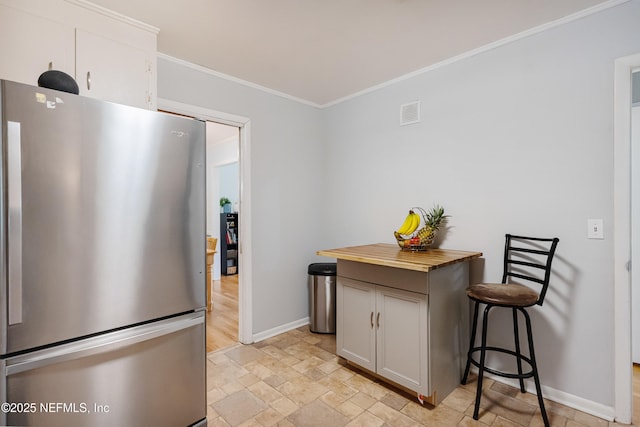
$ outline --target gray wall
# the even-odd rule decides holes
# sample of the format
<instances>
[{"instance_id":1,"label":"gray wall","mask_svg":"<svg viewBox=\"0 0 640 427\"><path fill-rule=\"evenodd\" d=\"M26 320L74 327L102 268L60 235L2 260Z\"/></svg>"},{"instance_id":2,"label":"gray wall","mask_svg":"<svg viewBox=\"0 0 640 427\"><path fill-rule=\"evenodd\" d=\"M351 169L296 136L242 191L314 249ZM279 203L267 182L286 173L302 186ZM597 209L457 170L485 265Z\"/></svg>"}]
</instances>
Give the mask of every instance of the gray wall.
<instances>
[{"instance_id":1,"label":"gray wall","mask_svg":"<svg viewBox=\"0 0 640 427\"><path fill-rule=\"evenodd\" d=\"M162 98L249 118L251 122L252 233L253 265L253 335L308 317L308 312L306 267L313 259L321 235L325 233L319 195L324 194L322 177L325 173L321 119L317 109L255 89L237 84L169 60L158 58L158 95Z\"/></svg>"},{"instance_id":2,"label":"gray wall","mask_svg":"<svg viewBox=\"0 0 640 427\"><path fill-rule=\"evenodd\" d=\"M504 233L508 232L560 237L551 288L544 306L535 308L532 315L543 385L549 388L556 399L573 396L611 408L614 399L613 366L613 76L615 58L640 52L640 0L632 1L457 62L323 110L319 110L162 59L158 63L159 97L251 118L252 124L253 248L253 328L255 334L307 317L306 264L323 259L314 255L317 249L377 242L394 242L392 232L401 223L409 207L443 204L452 218L440 242L442 247L483 251L485 260L472 266L475 279L499 280ZM422 123L399 127L399 105L415 100L422 101ZM586 240L587 218L604 218L605 240ZM496 322L495 340L511 342L509 329Z\"/></svg>"},{"instance_id":3,"label":"gray wall","mask_svg":"<svg viewBox=\"0 0 640 427\"><path fill-rule=\"evenodd\" d=\"M341 210L325 210L332 239L329 247L374 242L395 242L391 231L400 225L409 207L442 204L453 217L441 243L442 247L483 251L485 263L475 266L474 273L481 280L500 280L504 233L560 237L551 288L544 306L532 310L542 381L548 387L612 407L613 403L613 193L613 105L614 59L640 51L640 1L633 2L554 28L343 103L324 111L327 135L327 151L332 170L326 189ZM399 127L400 105L415 100L421 100L422 123ZM605 240L587 240L586 235L588 218L604 218ZM512 343L512 333L507 317L496 316L497 341ZM345 222L344 211L354 220Z\"/></svg>"}]
</instances>

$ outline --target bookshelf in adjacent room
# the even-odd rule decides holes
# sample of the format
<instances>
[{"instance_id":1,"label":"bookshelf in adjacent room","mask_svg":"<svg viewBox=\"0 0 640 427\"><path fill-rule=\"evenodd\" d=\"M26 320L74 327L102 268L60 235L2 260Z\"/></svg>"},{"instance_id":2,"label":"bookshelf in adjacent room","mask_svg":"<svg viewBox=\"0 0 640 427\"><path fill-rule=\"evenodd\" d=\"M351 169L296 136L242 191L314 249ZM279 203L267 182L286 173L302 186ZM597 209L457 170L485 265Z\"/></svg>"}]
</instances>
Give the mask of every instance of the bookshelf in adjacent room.
<instances>
[{"instance_id":1,"label":"bookshelf in adjacent room","mask_svg":"<svg viewBox=\"0 0 640 427\"><path fill-rule=\"evenodd\" d=\"M220 231L221 235L220 244L221 270L221 274L226 275L238 274L238 213L220 213Z\"/></svg>"}]
</instances>

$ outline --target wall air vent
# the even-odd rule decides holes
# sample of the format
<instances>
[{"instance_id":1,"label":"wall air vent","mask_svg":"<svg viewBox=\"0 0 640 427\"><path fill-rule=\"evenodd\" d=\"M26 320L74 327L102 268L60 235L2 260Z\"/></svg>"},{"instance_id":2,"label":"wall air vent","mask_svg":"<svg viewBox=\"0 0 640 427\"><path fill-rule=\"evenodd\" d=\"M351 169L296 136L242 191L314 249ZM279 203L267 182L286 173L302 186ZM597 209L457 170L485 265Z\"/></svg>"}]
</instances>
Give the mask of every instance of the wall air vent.
<instances>
[{"instance_id":1,"label":"wall air vent","mask_svg":"<svg viewBox=\"0 0 640 427\"><path fill-rule=\"evenodd\" d=\"M400 125L402 126L420 122L420 101L413 102L401 105L400 116Z\"/></svg>"}]
</instances>

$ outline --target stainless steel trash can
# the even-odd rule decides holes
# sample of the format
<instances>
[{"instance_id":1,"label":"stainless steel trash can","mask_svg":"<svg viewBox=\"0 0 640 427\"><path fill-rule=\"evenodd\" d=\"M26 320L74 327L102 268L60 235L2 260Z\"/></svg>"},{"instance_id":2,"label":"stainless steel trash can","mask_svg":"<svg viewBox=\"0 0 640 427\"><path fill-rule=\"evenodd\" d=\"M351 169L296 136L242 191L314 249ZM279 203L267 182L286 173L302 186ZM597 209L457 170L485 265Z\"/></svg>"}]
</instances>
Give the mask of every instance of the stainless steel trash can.
<instances>
[{"instance_id":1,"label":"stainless steel trash can","mask_svg":"<svg viewBox=\"0 0 640 427\"><path fill-rule=\"evenodd\" d=\"M313 263L308 266L309 303L310 323L310 331L317 333L335 333L336 329L336 279L337 263Z\"/></svg>"}]
</instances>

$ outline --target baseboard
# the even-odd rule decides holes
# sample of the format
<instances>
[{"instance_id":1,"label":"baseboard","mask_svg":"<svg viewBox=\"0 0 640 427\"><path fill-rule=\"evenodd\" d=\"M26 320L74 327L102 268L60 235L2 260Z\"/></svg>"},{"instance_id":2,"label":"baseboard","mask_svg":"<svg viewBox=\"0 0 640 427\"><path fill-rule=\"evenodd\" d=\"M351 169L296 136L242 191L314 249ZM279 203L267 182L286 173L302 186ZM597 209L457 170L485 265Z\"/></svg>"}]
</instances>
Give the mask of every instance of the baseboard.
<instances>
[{"instance_id":1,"label":"baseboard","mask_svg":"<svg viewBox=\"0 0 640 427\"><path fill-rule=\"evenodd\" d=\"M264 331L253 335L253 343L258 342L303 326L308 325L310 321L309 317L307 317L302 319L279 326L275 328Z\"/></svg>"},{"instance_id":2,"label":"baseboard","mask_svg":"<svg viewBox=\"0 0 640 427\"><path fill-rule=\"evenodd\" d=\"M608 406L574 395L558 390L546 386L542 386L543 391L543 395L545 398L583 412L610 421L614 421L615 417L615 408L612 406ZM535 386L532 384L530 388L531 392L535 393Z\"/></svg>"},{"instance_id":3,"label":"baseboard","mask_svg":"<svg viewBox=\"0 0 640 427\"><path fill-rule=\"evenodd\" d=\"M542 386L542 392L544 399L552 401L608 421L614 421L615 415L615 408L592 401L543 385ZM501 383L518 388L519 384L517 380L512 380L497 376L485 373L486 377ZM525 387L526 391L532 394L536 394L535 384L531 381L525 381Z\"/></svg>"}]
</instances>

